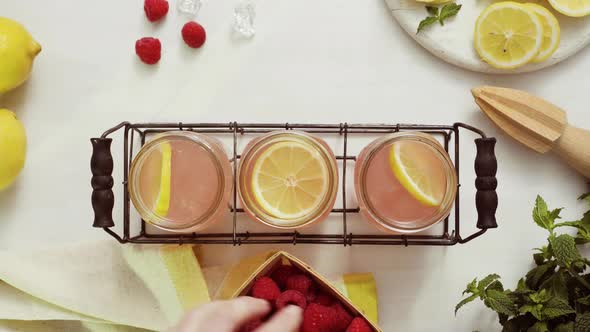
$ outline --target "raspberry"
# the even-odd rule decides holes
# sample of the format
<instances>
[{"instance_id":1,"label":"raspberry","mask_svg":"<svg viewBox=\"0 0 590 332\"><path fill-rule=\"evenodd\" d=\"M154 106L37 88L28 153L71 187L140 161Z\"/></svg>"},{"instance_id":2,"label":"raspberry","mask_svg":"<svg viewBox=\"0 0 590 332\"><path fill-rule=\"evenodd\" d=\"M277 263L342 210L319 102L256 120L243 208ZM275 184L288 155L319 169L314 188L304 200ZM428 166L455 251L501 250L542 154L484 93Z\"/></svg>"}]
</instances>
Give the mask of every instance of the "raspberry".
<instances>
[{"instance_id":1,"label":"raspberry","mask_svg":"<svg viewBox=\"0 0 590 332\"><path fill-rule=\"evenodd\" d=\"M335 311L333 308L320 305L311 302L305 310L301 330L303 332L332 332L335 325L336 315Z\"/></svg>"},{"instance_id":2,"label":"raspberry","mask_svg":"<svg viewBox=\"0 0 590 332\"><path fill-rule=\"evenodd\" d=\"M281 265L271 274L271 278L283 289L285 289L287 285L287 279L291 276L295 275L299 273L299 270L293 266L289 265Z\"/></svg>"},{"instance_id":3,"label":"raspberry","mask_svg":"<svg viewBox=\"0 0 590 332\"><path fill-rule=\"evenodd\" d=\"M135 49L136 53L143 63L152 65L157 63L161 57L161 44L159 40L155 38L148 37L136 40Z\"/></svg>"},{"instance_id":4,"label":"raspberry","mask_svg":"<svg viewBox=\"0 0 590 332\"><path fill-rule=\"evenodd\" d=\"M300 274L289 277L287 280L287 289L292 290L296 290L302 293L303 294L308 294L313 283L311 279L305 275L301 274Z\"/></svg>"},{"instance_id":5,"label":"raspberry","mask_svg":"<svg viewBox=\"0 0 590 332\"><path fill-rule=\"evenodd\" d=\"M182 35L183 39L187 45L193 48L199 48L205 43L206 37L206 33L204 28L199 24L192 21L185 24L182 29Z\"/></svg>"},{"instance_id":6,"label":"raspberry","mask_svg":"<svg viewBox=\"0 0 590 332\"><path fill-rule=\"evenodd\" d=\"M281 295L281 291L277 285L273 280L268 277L263 277L257 280L256 280L252 288L252 296L256 298L263 299L269 301L274 301Z\"/></svg>"},{"instance_id":7,"label":"raspberry","mask_svg":"<svg viewBox=\"0 0 590 332\"><path fill-rule=\"evenodd\" d=\"M287 290L278 297L276 301L276 309L279 310L283 308L289 304L297 305L303 309L306 309L307 303L305 296L301 293L297 291L293 290Z\"/></svg>"},{"instance_id":8,"label":"raspberry","mask_svg":"<svg viewBox=\"0 0 590 332\"><path fill-rule=\"evenodd\" d=\"M259 319L254 320L250 321L243 326L241 327L240 332L252 332L262 325L262 321Z\"/></svg>"},{"instance_id":9,"label":"raspberry","mask_svg":"<svg viewBox=\"0 0 590 332\"><path fill-rule=\"evenodd\" d=\"M168 13L169 7L169 3L165 0L145 0L144 5L144 10L147 17L149 21L153 22L157 21L162 18Z\"/></svg>"},{"instance_id":10,"label":"raspberry","mask_svg":"<svg viewBox=\"0 0 590 332\"><path fill-rule=\"evenodd\" d=\"M373 332L373 330L370 326L366 321L366 320L360 317L356 317L351 323L348 327L345 332Z\"/></svg>"},{"instance_id":11,"label":"raspberry","mask_svg":"<svg viewBox=\"0 0 590 332\"><path fill-rule=\"evenodd\" d=\"M340 303L337 303L330 306L335 310L336 318L333 332L344 332L351 323L353 319L353 318Z\"/></svg>"}]
</instances>

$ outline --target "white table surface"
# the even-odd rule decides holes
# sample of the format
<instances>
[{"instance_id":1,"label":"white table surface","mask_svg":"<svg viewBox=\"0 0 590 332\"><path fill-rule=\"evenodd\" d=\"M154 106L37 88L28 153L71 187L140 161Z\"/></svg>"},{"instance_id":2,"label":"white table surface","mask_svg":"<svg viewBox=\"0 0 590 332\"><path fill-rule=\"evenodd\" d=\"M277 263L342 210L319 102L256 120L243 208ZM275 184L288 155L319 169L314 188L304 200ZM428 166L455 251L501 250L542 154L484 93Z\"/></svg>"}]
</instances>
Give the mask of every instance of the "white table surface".
<instances>
[{"instance_id":1,"label":"white table surface","mask_svg":"<svg viewBox=\"0 0 590 332\"><path fill-rule=\"evenodd\" d=\"M363 122L450 123L460 120L477 126L498 138L497 154L500 204L497 215L500 227L469 244L448 248L430 247L387 247L291 246L207 247L204 264L224 264L265 249L280 248L290 251L328 275L354 271L373 271L378 283L381 321L384 331L499 331L495 315L479 304L468 306L455 318L452 311L467 281L497 271L509 287L532 265L531 249L544 243L545 233L532 224L530 211L536 194L541 193L552 206L566 206L565 217L578 217L584 206L574 200L585 188L583 179L554 157L538 155L509 140L478 112L468 89L484 83L524 89L550 99L569 111L570 122L590 129L590 115L587 109L589 49L560 64L537 73L514 76L490 76L463 71L438 60L414 42L393 20L383 0L353 1L330 0L318 1L261 0L257 2L257 36L251 41L234 41L230 35L234 1L207 1L197 19L206 27L209 37L203 50L191 51L182 42L178 33L184 22L173 9L164 22L153 25L144 20L142 1L4 0L0 5L0 14L23 22L43 46L29 83L0 99L0 106L15 110L27 128L29 143L27 165L16 185L0 195L0 249L57 246L70 242L104 239L107 233L91 228L92 218L89 161L91 152L90 139L120 121L168 121ZM164 46L163 59L157 67L149 67L138 62L133 50L135 39L151 35L160 37ZM465 229L474 230L472 155L464 154L462 214ZM120 184L115 194L120 198Z\"/></svg>"}]
</instances>

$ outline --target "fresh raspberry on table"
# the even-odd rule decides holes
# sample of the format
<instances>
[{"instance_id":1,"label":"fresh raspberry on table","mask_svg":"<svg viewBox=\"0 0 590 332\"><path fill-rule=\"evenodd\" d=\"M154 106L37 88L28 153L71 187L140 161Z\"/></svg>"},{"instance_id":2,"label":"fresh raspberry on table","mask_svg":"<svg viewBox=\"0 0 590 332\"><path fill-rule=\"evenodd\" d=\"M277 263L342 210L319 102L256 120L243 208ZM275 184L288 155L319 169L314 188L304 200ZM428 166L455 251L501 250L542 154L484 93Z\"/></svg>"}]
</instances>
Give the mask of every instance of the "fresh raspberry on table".
<instances>
[{"instance_id":1,"label":"fresh raspberry on table","mask_svg":"<svg viewBox=\"0 0 590 332\"><path fill-rule=\"evenodd\" d=\"M240 332L252 332L262 325L262 321L259 319L254 320L250 321L243 326L241 327Z\"/></svg>"},{"instance_id":2,"label":"fresh raspberry on table","mask_svg":"<svg viewBox=\"0 0 590 332\"><path fill-rule=\"evenodd\" d=\"M135 48L136 53L142 62L152 65L158 63L161 57L161 44L159 40L155 38L150 37L146 37L140 39L136 41Z\"/></svg>"},{"instance_id":3,"label":"fresh raspberry on table","mask_svg":"<svg viewBox=\"0 0 590 332\"><path fill-rule=\"evenodd\" d=\"M290 304L298 306L303 309L306 309L307 305L307 301L304 295L298 291L292 290L287 290L278 297L276 301L276 309L279 310Z\"/></svg>"},{"instance_id":4,"label":"fresh raspberry on table","mask_svg":"<svg viewBox=\"0 0 590 332\"><path fill-rule=\"evenodd\" d=\"M343 306L340 303L336 303L331 306L335 311L336 319L334 328L333 332L344 332L351 323L353 319L353 318Z\"/></svg>"},{"instance_id":5,"label":"fresh raspberry on table","mask_svg":"<svg viewBox=\"0 0 590 332\"><path fill-rule=\"evenodd\" d=\"M323 293L319 293L313 302L316 303L326 306L331 306L334 302L334 301L333 297L327 294Z\"/></svg>"},{"instance_id":6,"label":"fresh raspberry on table","mask_svg":"<svg viewBox=\"0 0 590 332\"><path fill-rule=\"evenodd\" d=\"M373 332L373 330L370 326L366 320L360 317L357 317L353 319L351 323L348 327L345 332Z\"/></svg>"},{"instance_id":7,"label":"fresh raspberry on table","mask_svg":"<svg viewBox=\"0 0 590 332\"><path fill-rule=\"evenodd\" d=\"M165 0L145 0L144 5L144 9L146 16L150 22L154 22L159 20L164 17L168 13L169 7L169 3Z\"/></svg>"},{"instance_id":8,"label":"fresh raspberry on table","mask_svg":"<svg viewBox=\"0 0 590 332\"><path fill-rule=\"evenodd\" d=\"M286 289L287 283L287 279L290 277L299 273L299 270L293 266L289 265L281 265L272 272L271 277L278 285L281 289Z\"/></svg>"},{"instance_id":9,"label":"fresh raspberry on table","mask_svg":"<svg viewBox=\"0 0 590 332\"><path fill-rule=\"evenodd\" d=\"M275 282L271 278L267 277L262 277L254 282L252 289L252 296L256 298L262 299L273 302L281 295L281 291Z\"/></svg>"},{"instance_id":10,"label":"fresh raspberry on table","mask_svg":"<svg viewBox=\"0 0 590 332\"><path fill-rule=\"evenodd\" d=\"M206 39L206 33L204 28L199 24L193 21L186 23L183 27L181 32L183 39L187 45L193 48L199 48L205 43Z\"/></svg>"},{"instance_id":11,"label":"fresh raspberry on table","mask_svg":"<svg viewBox=\"0 0 590 332\"><path fill-rule=\"evenodd\" d=\"M297 274L299 275L294 275L288 278L287 281L287 287L285 287L289 290L296 290L302 293L303 294L308 294L312 286L313 282L308 276L301 274Z\"/></svg>"},{"instance_id":12,"label":"fresh raspberry on table","mask_svg":"<svg viewBox=\"0 0 590 332\"><path fill-rule=\"evenodd\" d=\"M145 0L143 4L143 10L145 11L145 15L150 22L154 22L160 19L168 14L168 1L164 0Z\"/></svg>"},{"instance_id":13,"label":"fresh raspberry on table","mask_svg":"<svg viewBox=\"0 0 590 332\"><path fill-rule=\"evenodd\" d=\"M333 308L320 305L318 304L310 303L304 312L303 320L301 330L303 332L332 332L335 326L336 314Z\"/></svg>"}]
</instances>

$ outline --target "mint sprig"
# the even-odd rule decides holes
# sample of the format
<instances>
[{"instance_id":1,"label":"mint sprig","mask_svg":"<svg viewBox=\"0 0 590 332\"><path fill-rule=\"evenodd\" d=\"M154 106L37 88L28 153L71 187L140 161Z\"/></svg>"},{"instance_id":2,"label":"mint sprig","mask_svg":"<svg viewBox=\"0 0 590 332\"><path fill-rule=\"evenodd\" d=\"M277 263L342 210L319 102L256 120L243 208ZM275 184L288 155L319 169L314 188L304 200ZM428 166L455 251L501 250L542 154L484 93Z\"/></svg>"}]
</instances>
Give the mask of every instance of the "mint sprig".
<instances>
[{"instance_id":1,"label":"mint sprig","mask_svg":"<svg viewBox=\"0 0 590 332\"><path fill-rule=\"evenodd\" d=\"M590 259L582 257L577 245L590 242L590 211L586 212L580 220L559 222L561 209L549 209L544 199L537 195L531 217L538 226L548 231L547 244L537 249L533 256L536 266L527 273L525 277L520 279L515 290L504 289L497 274L489 275L478 282L474 279L464 292L465 298L455 307L455 313L466 304L479 298L489 308L496 312L504 332L590 332L590 272ZM573 227L578 231L575 237L566 233L558 234L556 231L565 227ZM580 200L590 201L590 194L579 196Z\"/></svg>"},{"instance_id":2,"label":"mint sprig","mask_svg":"<svg viewBox=\"0 0 590 332\"><path fill-rule=\"evenodd\" d=\"M439 22L441 26L444 26L445 20L457 15L460 10L462 6L455 3L451 3L446 5L439 9L438 7L430 6L425 7L429 15L418 24L417 33L419 33L424 29L429 26L433 25L434 23Z\"/></svg>"}]
</instances>

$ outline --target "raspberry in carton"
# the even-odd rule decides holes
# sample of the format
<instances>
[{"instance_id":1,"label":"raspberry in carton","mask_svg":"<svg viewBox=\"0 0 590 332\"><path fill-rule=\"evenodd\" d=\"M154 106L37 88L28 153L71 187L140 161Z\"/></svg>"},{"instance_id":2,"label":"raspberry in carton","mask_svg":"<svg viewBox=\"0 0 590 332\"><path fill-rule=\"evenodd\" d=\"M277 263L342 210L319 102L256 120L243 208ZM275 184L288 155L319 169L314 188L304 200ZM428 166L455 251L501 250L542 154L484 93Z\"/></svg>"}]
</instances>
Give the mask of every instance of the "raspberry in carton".
<instances>
[{"instance_id":1,"label":"raspberry in carton","mask_svg":"<svg viewBox=\"0 0 590 332\"><path fill-rule=\"evenodd\" d=\"M310 266L286 252L277 252L261 264L230 297L249 296L263 299L271 302L275 312L288 305L297 305L304 310L303 324L301 328L301 332L381 332L380 328L366 317L350 300L343 295L326 279L313 270ZM251 322L242 328L242 331L255 331L260 322Z\"/></svg>"}]
</instances>

